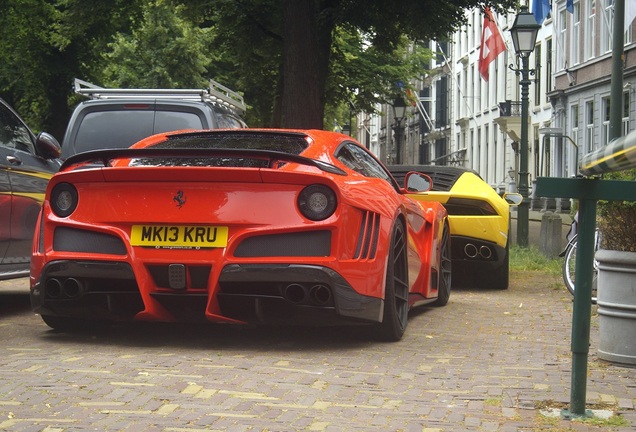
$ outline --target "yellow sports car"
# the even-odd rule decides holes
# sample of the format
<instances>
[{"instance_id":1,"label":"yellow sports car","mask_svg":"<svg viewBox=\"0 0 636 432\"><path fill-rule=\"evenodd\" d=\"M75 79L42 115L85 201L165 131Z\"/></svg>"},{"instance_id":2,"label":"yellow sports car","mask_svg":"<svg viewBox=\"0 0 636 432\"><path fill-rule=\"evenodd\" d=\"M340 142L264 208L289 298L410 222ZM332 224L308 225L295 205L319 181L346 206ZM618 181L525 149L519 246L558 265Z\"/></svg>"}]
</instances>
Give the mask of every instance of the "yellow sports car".
<instances>
[{"instance_id":1,"label":"yellow sports car","mask_svg":"<svg viewBox=\"0 0 636 432\"><path fill-rule=\"evenodd\" d=\"M509 282L509 247L510 205L518 205L521 201L521 195L514 193L507 193L502 197L475 172L465 168L445 166L419 165L414 166L395 165L387 167L402 186L404 176L412 170L430 175L433 180L433 189L425 194L412 195L412 199L423 201L437 201L444 205L448 213L451 233L452 281L453 287L475 287L507 290Z\"/></svg>"}]
</instances>

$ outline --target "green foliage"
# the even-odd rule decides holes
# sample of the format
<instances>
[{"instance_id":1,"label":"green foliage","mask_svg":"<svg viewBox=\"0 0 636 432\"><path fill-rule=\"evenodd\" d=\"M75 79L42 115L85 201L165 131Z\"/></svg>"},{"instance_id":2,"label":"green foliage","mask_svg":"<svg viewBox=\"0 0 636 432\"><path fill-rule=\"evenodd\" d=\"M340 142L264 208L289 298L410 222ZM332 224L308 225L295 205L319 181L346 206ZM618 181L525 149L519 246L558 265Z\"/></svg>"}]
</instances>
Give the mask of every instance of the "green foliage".
<instances>
[{"instance_id":1,"label":"green foliage","mask_svg":"<svg viewBox=\"0 0 636 432\"><path fill-rule=\"evenodd\" d=\"M113 36L115 40L107 45L111 51L104 53L105 65L103 82L108 86L127 88L202 88L207 86L206 71L213 59L207 53L212 40L212 29L195 26L183 17L184 7L170 0L152 0L143 5L142 18L138 26L129 33L119 32Z\"/></svg>"},{"instance_id":2,"label":"green foliage","mask_svg":"<svg viewBox=\"0 0 636 432\"><path fill-rule=\"evenodd\" d=\"M626 201L599 201L598 206L598 227L602 234L602 247L606 249L619 251L636 252L636 230L633 229L636 224L636 202ZM636 169L631 169L618 172L610 173L604 175L605 180L606 179L634 182L636 188Z\"/></svg>"}]
</instances>

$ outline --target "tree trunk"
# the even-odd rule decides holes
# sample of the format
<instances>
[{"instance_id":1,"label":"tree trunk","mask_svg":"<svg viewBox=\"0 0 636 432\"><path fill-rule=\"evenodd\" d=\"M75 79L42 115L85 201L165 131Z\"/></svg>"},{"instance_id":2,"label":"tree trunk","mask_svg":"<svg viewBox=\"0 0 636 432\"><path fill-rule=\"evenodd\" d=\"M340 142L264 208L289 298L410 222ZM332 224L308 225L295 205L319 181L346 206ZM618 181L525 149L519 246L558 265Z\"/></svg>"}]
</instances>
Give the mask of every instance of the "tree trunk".
<instances>
[{"instance_id":1,"label":"tree trunk","mask_svg":"<svg viewBox=\"0 0 636 432\"><path fill-rule=\"evenodd\" d=\"M286 128L323 129L323 122L324 90L325 76L321 76L318 24L318 5L316 0L282 0L284 19L284 25L282 113L282 126Z\"/></svg>"}]
</instances>

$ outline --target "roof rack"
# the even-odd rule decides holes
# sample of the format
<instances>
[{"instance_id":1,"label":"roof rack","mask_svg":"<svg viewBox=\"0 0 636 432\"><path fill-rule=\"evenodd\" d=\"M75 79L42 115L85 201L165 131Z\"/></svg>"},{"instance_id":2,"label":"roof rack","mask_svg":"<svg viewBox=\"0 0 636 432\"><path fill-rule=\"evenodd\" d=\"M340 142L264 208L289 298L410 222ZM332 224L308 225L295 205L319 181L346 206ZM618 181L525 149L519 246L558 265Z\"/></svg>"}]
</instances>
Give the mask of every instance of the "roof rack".
<instances>
[{"instance_id":1,"label":"roof rack","mask_svg":"<svg viewBox=\"0 0 636 432\"><path fill-rule=\"evenodd\" d=\"M197 100L208 102L213 102L244 114L246 110L246 106L242 95L237 92L230 89L211 79L209 88L205 89L126 89L106 88L75 78L74 82L75 92L89 97L92 99L106 99L125 98L133 96L140 96L164 99Z\"/></svg>"}]
</instances>

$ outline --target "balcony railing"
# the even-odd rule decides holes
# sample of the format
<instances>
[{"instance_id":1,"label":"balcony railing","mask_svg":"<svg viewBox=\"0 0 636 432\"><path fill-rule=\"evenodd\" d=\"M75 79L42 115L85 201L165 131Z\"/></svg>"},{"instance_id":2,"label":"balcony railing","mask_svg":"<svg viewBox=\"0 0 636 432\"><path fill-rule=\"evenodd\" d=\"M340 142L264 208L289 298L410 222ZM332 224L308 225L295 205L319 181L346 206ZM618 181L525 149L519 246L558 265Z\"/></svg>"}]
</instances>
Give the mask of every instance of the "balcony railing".
<instances>
[{"instance_id":1,"label":"balcony railing","mask_svg":"<svg viewBox=\"0 0 636 432\"><path fill-rule=\"evenodd\" d=\"M516 101L507 100L499 103L500 117L521 117L521 101Z\"/></svg>"}]
</instances>

